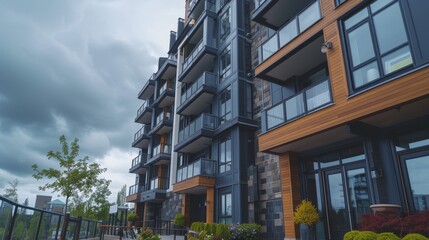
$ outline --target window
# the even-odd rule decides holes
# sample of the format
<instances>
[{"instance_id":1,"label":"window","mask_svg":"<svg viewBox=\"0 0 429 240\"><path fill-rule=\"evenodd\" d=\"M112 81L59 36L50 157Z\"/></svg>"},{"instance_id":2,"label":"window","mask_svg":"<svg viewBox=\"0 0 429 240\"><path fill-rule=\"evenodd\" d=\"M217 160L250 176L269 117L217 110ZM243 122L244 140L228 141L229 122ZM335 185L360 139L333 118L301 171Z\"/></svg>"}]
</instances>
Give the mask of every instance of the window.
<instances>
[{"instance_id":1,"label":"window","mask_svg":"<svg viewBox=\"0 0 429 240\"><path fill-rule=\"evenodd\" d=\"M230 138L228 138L221 140L221 142L219 144L219 173L221 173L226 172L231 170L232 154L232 143Z\"/></svg>"},{"instance_id":2,"label":"window","mask_svg":"<svg viewBox=\"0 0 429 240\"><path fill-rule=\"evenodd\" d=\"M220 195L220 206L219 223L227 224L231 224L232 222L232 194L230 193L225 193Z\"/></svg>"},{"instance_id":3,"label":"window","mask_svg":"<svg viewBox=\"0 0 429 240\"><path fill-rule=\"evenodd\" d=\"M220 124L222 124L231 119L232 118L231 103L231 89L229 86L225 91L220 94L220 115L219 113Z\"/></svg>"},{"instance_id":4,"label":"window","mask_svg":"<svg viewBox=\"0 0 429 240\"><path fill-rule=\"evenodd\" d=\"M347 0L336 0L336 2L337 6L345 2Z\"/></svg>"},{"instance_id":5,"label":"window","mask_svg":"<svg viewBox=\"0 0 429 240\"><path fill-rule=\"evenodd\" d=\"M223 42L230 33L231 23L231 10L232 9L228 8L225 13L221 16L220 21L220 42Z\"/></svg>"},{"instance_id":6,"label":"window","mask_svg":"<svg viewBox=\"0 0 429 240\"><path fill-rule=\"evenodd\" d=\"M400 6L398 1L390 0L378 0L368 6L350 17L343 22L349 58L349 65L351 72L352 88L357 89L363 87L382 78L387 75L397 71L413 64L413 61Z\"/></svg>"},{"instance_id":7,"label":"window","mask_svg":"<svg viewBox=\"0 0 429 240\"><path fill-rule=\"evenodd\" d=\"M220 58L220 78L222 79L229 75L231 71L231 47L230 45L221 53Z\"/></svg>"}]
</instances>

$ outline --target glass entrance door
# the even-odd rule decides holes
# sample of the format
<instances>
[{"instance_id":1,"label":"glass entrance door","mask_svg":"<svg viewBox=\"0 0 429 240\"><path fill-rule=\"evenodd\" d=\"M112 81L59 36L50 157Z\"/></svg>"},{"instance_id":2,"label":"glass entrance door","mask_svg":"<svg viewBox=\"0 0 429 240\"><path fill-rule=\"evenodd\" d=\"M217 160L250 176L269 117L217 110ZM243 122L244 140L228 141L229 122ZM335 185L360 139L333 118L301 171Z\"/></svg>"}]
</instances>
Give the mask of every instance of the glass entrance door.
<instances>
[{"instance_id":1,"label":"glass entrance door","mask_svg":"<svg viewBox=\"0 0 429 240\"><path fill-rule=\"evenodd\" d=\"M369 192L366 169L363 164L354 164L350 165L344 165L331 170L326 170L324 174L326 187L327 216L329 239L337 240L341 240L346 232L354 229L357 225L362 214L370 212L369 206L370 204Z\"/></svg>"},{"instance_id":2,"label":"glass entrance door","mask_svg":"<svg viewBox=\"0 0 429 240\"><path fill-rule=\"evenodd\" d=\"M404 175L404 183L405 191L407 195L407 200L409 209L413 211L422 211L429 210L429 178L428 174L429 170L429 150L425 151L409 154L401 156L401 163Z\"/></svg>"}]
</instances>

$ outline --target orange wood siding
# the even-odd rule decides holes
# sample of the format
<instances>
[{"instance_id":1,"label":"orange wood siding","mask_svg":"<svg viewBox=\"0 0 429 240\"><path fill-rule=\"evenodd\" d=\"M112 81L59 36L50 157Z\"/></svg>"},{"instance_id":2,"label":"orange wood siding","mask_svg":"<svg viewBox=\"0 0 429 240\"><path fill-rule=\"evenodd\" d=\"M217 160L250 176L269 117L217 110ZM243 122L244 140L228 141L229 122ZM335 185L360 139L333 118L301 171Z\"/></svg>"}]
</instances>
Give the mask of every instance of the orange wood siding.
<instances>
[{"instance_id":1,"label":"orange wood siding","mask_svg":"<svg viewBox=\"0 0 429 240\"><path fill-rule=\"evenodd\" d=\"M183 194L182 197L182 213L185 217L185 220L186 226L190 226L190 213L191 209L190 204L190 195L186 194Z\"/></svg>"},{"instance_id":2,"label":"orange wood siding","mask_svg":"<svg viewBox=\"0 0 429 240\"><path fill-rule=\"evenodd\" d=\"M215 194L214 194L215 192L213 187L207 189L206 202L206 223L214 223L214 203L215 199L214 198Z\"/></svg>"},{"instance_id":3,"label":"orange wood siding","mask_svg":"<svg viewBox=\"0 0 429 240\"><path fill-rule=\"evenodd\" d=\"M294 153L290 152L279 156L280 170L282 190L283 212L285 232L285 238L299 238L299 225L295 224L293 220L293 213L295 208L301 200L300 193L300 189L299 164L298 159Z\"/></svg>"},{"instance_id":4,"label":"orange wood siding","mask_svg":"<svg viewBox=\"0 0 429 240\"><path fill-rule=\"evenodd\" d=\"M215 179L213 178L204 177L200 176L197 176L180 182L173 185L173 192L181 192L185 190L191 189L197 187L214 187L215 181Z\"/></svg>"},{"instance_id":5,"label":"orange wood siding","mask_svg":"<svg viewBox=\"0 0 429 240\"><path fill-rule=\"evenodd\" d=\"M273 148L298 140L305 137L370 115L425 96L429 95L429 67L425 68L372 89L355 96L348 98L349 94L342 50L339 33L338 25L335 21L324 29L325 39L332 42L333 48L328 51L327 55L334 105L327 108L308 115L302 118L259 136L259 146L260 151L268 151Z\"/></svg>"}]
</instances>

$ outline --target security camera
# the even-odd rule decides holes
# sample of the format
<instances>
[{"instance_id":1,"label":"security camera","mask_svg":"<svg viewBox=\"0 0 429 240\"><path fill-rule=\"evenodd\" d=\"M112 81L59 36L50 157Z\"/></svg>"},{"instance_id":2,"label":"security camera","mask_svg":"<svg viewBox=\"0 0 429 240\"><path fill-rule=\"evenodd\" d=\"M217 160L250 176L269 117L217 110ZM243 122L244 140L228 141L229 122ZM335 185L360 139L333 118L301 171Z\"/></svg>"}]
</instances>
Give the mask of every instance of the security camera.
<instances>
[{"instance_id":1,"label":"security camera","mask_svg":"<svg viewBox=\"0 0 429 240\"><path fill-rule=\"evenodd\" d=\"M248 77L252 77L252 73L250 72L248 73L247 74Z\"/></svg>"}]
</instances>

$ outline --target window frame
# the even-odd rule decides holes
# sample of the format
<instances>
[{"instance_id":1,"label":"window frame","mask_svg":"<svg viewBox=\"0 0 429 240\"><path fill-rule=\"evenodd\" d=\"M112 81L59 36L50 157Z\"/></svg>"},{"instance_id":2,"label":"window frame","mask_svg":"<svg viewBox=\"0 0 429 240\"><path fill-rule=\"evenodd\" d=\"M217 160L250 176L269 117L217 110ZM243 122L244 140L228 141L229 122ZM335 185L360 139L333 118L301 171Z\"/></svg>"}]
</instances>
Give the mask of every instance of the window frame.
<instances>
[{"instance_id":1,"label":"window frame","mask_svg":"<svg viewBox=\"0 0 429 240\"><path fill-rule=\"evenodd\" d=\"M343 54L346 71L348 87L349 89L349 95L353 95L362 92L389 81L409 70L415 67L417 63L413 51L410 33L408 27L402 5L400 0L394 0L373 12L371 10L371 4L375 2L372 1L364 6L357 9L340 20L341 42L344 49ZM383 53L380 52L380 48L375 27L374 17L396 4L399 4L399 9L401 13L400 19L401 17L405 32L406 42L400 44ZM352 59L352 55L349 38L348 34L361 27L366 24L368 24L370 34L372 42L372 47L374 51L374 56L364 61L353 67ZM406 47L409 47L409 53L411 56L412 63L396 70L386 73L382 61L385 57ZM367 82L357 87L353 73L374 63L376 64L379 76L373 80ZM367 10L368 16L360 20L347 29L345 26L345 21L351 18L366 8Z\"/></svg>"},{"instance_id":2,"label":"window frame","mask_svg":"<svg viewBox=\"0 0 429 240\"><path fill-rule=\"evenodd\" d=\"M225 48L221 53L219 57L219 80L221 81L231 74L232 64L232 51L231 44L225 47ZM229 63L225 68L224 63L224 57L227 55L229 55Z\"/></svg>"},{"instance_id":3,"label":"window frame","mask_svg":"<svg viewBox=\"0 0 429 240\"><path fill-rule=\"evenodd\" d=\"M231 32L232 22L232 12L231 7L229 7L220 15L219 22L219 42L222 43L227 39ZM225 16L229 16L227 17L229 25L228 31L222 34L223 30L222 24Z\"/></svg>"},{"instance_id":4,"label":"window frame","mask_svg":"<svg viewBox=\"0 0 429 240\"><path fill-rule=\"evenodd\" d=\"M219 140L218 149L219 154L218 167L218 173L221 174L228 172L232 170L232 161L233 151L232 144L232 140L230 136L228 136ZM229 156L227 149L229 145ZM222 144L224 147L223 146L224 151L222 151ZM223 162L222 158L223 159L225 160ZM229 167L229 169L226 168Z\"/></svg>"},{"instance_id":5,"label":"window frame","mask_svg":"<svg viewBox=\"0 0 429 240\"><path fill-rule=\"evenodd\" d=\"M231 86L229 86L219 94L219 125L221 125L227 122L232 119L232 103ZM228 92L229 92L229 97L226 101L223 96ZM229 111L226 110L228 109L227 107L229 104Z\"/></svg>"},{"instance_id":6,"label":"window frame","mask_svg":"<svg viewBox=\"0 0 429 240\"><path fill-rule=\"evenodd\" d=\"M219 217L218 216L219 223L230 224L232 223L232 210L233 206L232 201L233 195L232 197L232 192L230 189L226 190L227 189L219 191L219 213L218 211ZM226 214L228 211L228 207L230 207L230 215ZM228 201L227 197L229 197L230 206L227 205ZM225 210L225 215L223 212L224 208Z\"/></svg>"}]
</instances>

